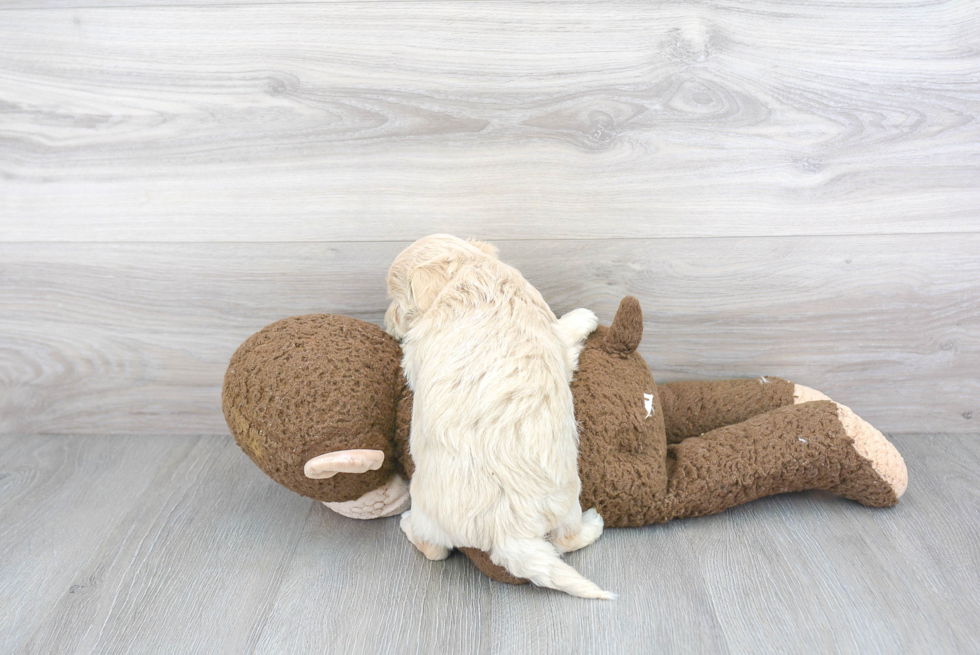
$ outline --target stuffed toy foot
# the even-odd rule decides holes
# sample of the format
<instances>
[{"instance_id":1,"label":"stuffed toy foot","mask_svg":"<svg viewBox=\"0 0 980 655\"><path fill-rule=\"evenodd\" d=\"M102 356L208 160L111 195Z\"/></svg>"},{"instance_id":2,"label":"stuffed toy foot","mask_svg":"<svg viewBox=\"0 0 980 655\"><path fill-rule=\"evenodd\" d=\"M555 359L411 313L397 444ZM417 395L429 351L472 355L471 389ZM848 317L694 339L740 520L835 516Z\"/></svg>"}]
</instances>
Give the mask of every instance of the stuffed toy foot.
<instances>
[{"instance_id":1,"label":"stuffed toy foot","mask_svg":"<svg viewBox=\"0 0 980 655\"><path fill-rule=\"evenodd\" d=\"M337 513L350 518L363 519L383 518L401 514L410 508L411 504L408 481L400 474L395 474L392 478L376 489L367 492L354 500L342 502L322 502L325 506Z\"/></svg>"},{"instance_id":2,"label":"stuffed toy foot","mask_svg":"<svg viewBox=\"0 0 980 655\"><path fill-rule=\"evenodd\" d=\"M896 504L907 483L904 463L897 451L881 434L846 408L831 401L816 401L781 407L737 424L716 429L701 436L689 438L668 447L668 490L662 500L654 503L648 518L654 521L711 514L767 495L806 490L826 490L868 506L884 507Z\"/></svg>"},{"instance_id":3,"label":"stuffed toy foot","mask_svg":"<svg viewBox=\"0 0 980 655\"><path fill-rule=\"evenodd\" d=\"M906 465L901 455L882 433L858 416L846 406L835 403L839 420L847 437L851 442L862 464L862 473L853 475L836 486L827 490L868 506L885 507L896 504L906 490L908 482Z\"/></svg>"}]
</instances>

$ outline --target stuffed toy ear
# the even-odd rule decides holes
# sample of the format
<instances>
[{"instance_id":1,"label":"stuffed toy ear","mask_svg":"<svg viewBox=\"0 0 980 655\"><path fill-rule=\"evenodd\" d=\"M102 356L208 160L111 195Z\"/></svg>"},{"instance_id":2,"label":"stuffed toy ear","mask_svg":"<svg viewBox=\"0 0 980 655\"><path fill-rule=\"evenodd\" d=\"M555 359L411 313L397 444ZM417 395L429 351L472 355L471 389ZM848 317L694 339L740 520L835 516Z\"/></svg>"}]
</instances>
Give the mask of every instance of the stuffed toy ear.
<instances>
[{"instance_id":1,"label":"stuffed toy ear","mask_svg":"<svg viewBox=\"0 0 980 655\"><path fill-rule=\"evenodd\" d=\"M643 324L642 311L638 300L631 296L625 296L621 302L609 330L606 335L604 348L608 353L626 356L636 351L643 334Z\"/></svg>"},{"instance_id":2,"label":"stuffed toy ear","mask_svg":"<svg viewBox=\"0 0 980 655\"><path fill-rule=\"evenodd\" d=\"M339 473L361 473L380 469L385 459L384 451L369 449L352 449L327 453L313 458L307 461L304 466L304 473L307 478L314 479L328 479Z\"/></svg>"},{"instance_id":3,"label":"stuffed toy ear","mask_svg":"<svg viewBox=\"0 0 980 655\"><path fill-rule=\"evenodd\" d=\"M409 290L419 312L426 312L443 288L448 284L457 266L456 261L451 258L439 258L420 265L413 270L409 276Z\"/></svg>"}]
</instances>

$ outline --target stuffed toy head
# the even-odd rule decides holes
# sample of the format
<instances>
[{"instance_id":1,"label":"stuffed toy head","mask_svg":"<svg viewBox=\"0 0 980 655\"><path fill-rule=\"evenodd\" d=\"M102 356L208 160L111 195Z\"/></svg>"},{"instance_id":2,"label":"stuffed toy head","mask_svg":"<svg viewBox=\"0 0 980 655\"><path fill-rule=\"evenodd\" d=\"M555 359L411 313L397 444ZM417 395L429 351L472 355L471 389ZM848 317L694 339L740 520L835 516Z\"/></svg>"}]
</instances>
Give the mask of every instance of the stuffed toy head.
<instances>
[{"instance_id":1,"label":"stuffed toy head","mask_svg":"<svg viewBox=\"0 0 980 655\"><path fill-rule=\"evenodd\" d=\"M407 508L406 472L396 438L398 432L406 441L411 412L411 402L399 404L407 389L400 367L401 350L398 343L377 326L356 319L334 315L308 315L278 321L249 338L232 357L224 382L223 409L228 424L240 448L270 477L297 493L341 508L371 492L390 489L390 494L380 494L371 505L384 504L377 516L395 514Z\"/></svg>"}]
</instances>

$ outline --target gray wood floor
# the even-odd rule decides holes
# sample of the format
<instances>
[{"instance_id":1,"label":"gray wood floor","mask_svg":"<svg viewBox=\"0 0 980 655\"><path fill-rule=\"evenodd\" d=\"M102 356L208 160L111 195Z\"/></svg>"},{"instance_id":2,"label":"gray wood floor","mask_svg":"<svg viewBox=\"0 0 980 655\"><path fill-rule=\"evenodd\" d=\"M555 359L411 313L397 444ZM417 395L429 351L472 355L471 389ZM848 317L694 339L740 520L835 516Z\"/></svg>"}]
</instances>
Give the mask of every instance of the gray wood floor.
<instances>
[{"instance_id":1,"label":"gray wood floor","mask_svg":"<svg viewBox=\"0 0 980 655\"><path fill-rule=\"evenodd\" d=\"M395 519L354 522L273 484L224 436L0 436L0 653L112 652L347 653L701 652L906 653L976 652L980 647L980 443L978 435L914 434L893 437L910 467L910 490L897 508L874 511L834 497L812 493L771 497L716 516L638 529L609 530L595 546L568 557L577 568L621 597L617 602L590 602L531 587L512 587L488 581L458 554L441 563L426 562L402 537Z\"/></svg>"}]
</instances>

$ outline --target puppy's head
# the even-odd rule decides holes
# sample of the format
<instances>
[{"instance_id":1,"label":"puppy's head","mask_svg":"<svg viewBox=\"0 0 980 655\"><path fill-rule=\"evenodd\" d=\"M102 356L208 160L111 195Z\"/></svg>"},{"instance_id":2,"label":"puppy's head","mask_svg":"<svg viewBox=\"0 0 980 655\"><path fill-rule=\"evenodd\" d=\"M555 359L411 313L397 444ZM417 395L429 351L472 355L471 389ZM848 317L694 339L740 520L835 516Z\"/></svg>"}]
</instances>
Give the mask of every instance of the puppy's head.
<instances>
[{"instance_id":1,"label":"puppy's head","mask_svg":"<svg viewBox=\"0 0 980 655\"><path fill-rule=\"evenodd\" d=\"M385 315L386 332L400 340L411 328L417 319L427 312L439 294L450 282L463 265L484 257L496 257L497 249L490 244L472 240L466 241L447 234L437 234L422 238L401 252L390 267L387 278L388 295L392 301Z\"/></svg>"}]
</instances>

